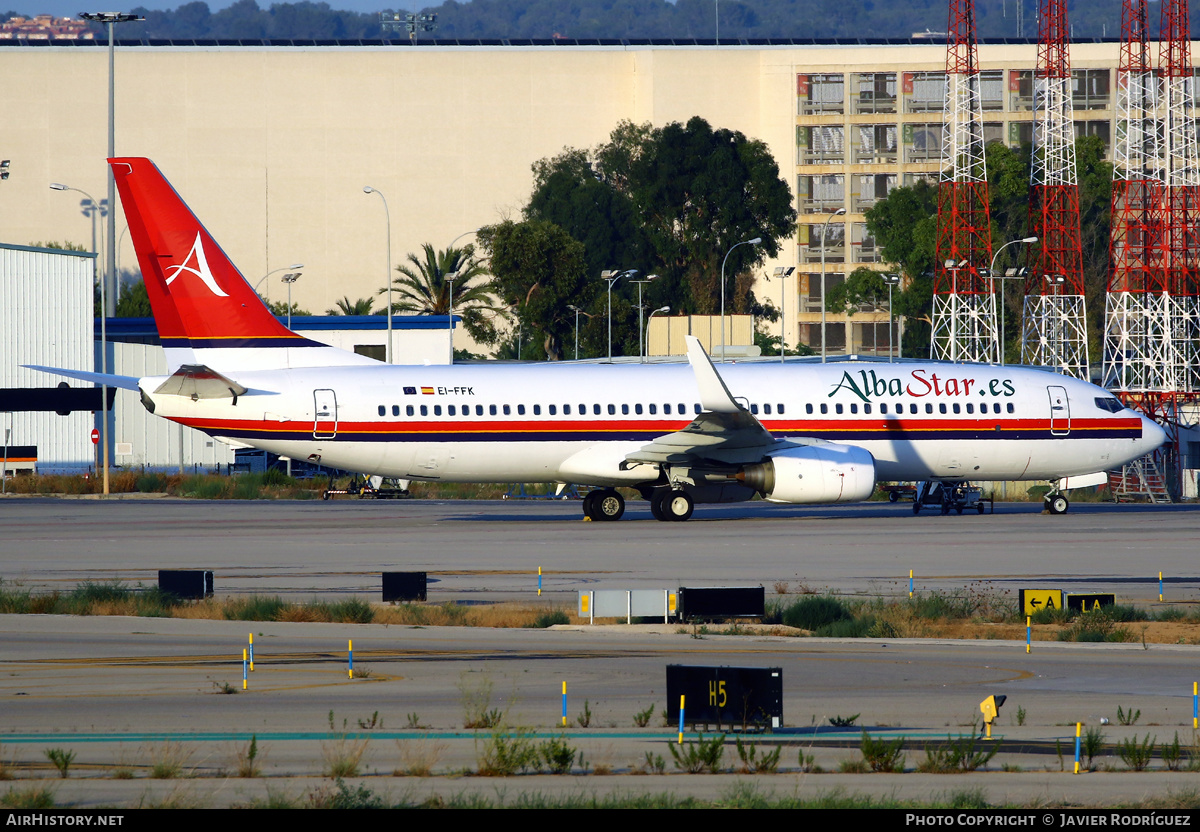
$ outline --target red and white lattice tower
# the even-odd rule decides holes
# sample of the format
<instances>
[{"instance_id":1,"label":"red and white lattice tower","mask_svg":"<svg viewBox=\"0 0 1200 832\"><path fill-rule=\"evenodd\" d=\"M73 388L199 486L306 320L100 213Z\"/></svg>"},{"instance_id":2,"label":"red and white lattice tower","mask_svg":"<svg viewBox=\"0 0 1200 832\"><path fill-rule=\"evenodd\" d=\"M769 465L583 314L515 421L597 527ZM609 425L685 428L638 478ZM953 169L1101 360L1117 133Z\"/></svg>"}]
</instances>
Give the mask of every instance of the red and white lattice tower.
<instances>
[{"instance_id":1,"label":"red and white lattice tower","mask_svg":"<svg viewBox=\"0 0 1200 832\"><path fill-rule=\"evenodd\" d=\"M950 0L946 68L946 90L943 132L943 168L939 185L938 227L935 259L931 356L936 360L996 362L999 358L995 299L988 274L992 253L987 179L984 148L980 73L976 45L973 0Z\"/></svg>"},{"instance_id":2,"label":"red and white lattice tower","mask_svg":"<svg viewBox=\"0 0 1200 832\"><path fill-rule=\"evenodd\" d=\"M1158 86L1148 43L1147 0L1123 0L1122 41L1117 77L1117 126L1114 154L1109 276L1106 303L1104 354L1104 385L1138 408L1158 393L1176 389L1174 349L1171 335L1172 303L1164 260L1164 196L1158 123Z\"/></svg>"},{"instance_id":3,"label":"red and white lattice tower","mask_svg":"<svg viewBox=\"0 0 1200 832\"><path fill-rule=\"evenodd\" d=\"M1200 335L1200 181L1200 160L1198 156L1187 0L1166 0L1161 9L1159 70L1162 80L1162 176L1165 186L1162 210L1165 227L1161 248L1166 270L1166 282L1172 301L1171 339L1174 345L1174 374L1177 393L1190 394L1200 391L1200 357L1197 340Z\"/></svg>"},{"instance_id":4,"label":"red and white lattice tower","mask_svg":"<svg viewBox=\"0 0 1200 832\"><path fill-rule=\"evenodd\" d=\"M1079 207L1072 112L1072 92L1066 0L1040 0L1038 64L1034 80L1034 135L1031 182L1030 229L1040 240L1031 250L1031 273L1027 282L1023 316L1022 363L1051 367L1064 374L1087 380L1089 365Z\"/></svg>"}]
</instances>

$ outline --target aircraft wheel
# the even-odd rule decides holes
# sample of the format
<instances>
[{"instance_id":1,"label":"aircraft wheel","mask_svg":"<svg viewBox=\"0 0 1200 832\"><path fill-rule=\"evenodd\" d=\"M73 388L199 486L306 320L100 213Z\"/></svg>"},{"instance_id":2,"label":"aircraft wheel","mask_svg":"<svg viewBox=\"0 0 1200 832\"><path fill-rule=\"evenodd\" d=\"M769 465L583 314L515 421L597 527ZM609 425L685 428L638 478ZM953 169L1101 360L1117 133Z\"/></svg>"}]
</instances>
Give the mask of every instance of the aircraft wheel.
<instances>
[{"instance_id":1,"label":"aircraft wheel","mask_svg":"<svg viewBox=\"0 0 1200 832\"><path fill-rule=\"evenodd\" d=\"M329 492L327 490L322 493L322 499L327 502L330 498Z\"/></svg>"},{"instance_id":2,"label":"aircraft wheel","mask_svg":"<svg viewBox=\"0 0 1200 832\"><path fill-rule=\"evenodd\" d=\"M694 508L694 501L685 491L671 491L662 501L662 509L664 514L668 519L681 522L689 519L692 515Z\"/></svg>"},{"instance_id":3,"label":"aircraft wheel","mask_svg":"<svg viewBox=\"0 0 1200 832\"><path fill-rule=\"evenodd\" d=\"M1069 507L1069 503L1065 496L1058 494L1050 498L1047 502L1047 506L1051 514L1057 515L1066 513Z\"/></svg>"},{"instance_id":4,"label":"aircraft wheel","mask_svg":"<svg viewBox=\"0 0 1200 832\"><path fill-rule=\"evenodd\" d=\"M600 492L594 491L590 491L583 496L582 505L584 516L593 520L600 519L595 516L594 506L596 498Z\"/></svg>"},{"instance_id":5,"label":"aircraft wheel","mask_svg":"<svg viewBox=\"0 0 1200 832\"><path fill-rule=\"evenodd\" d=\"M607 521L614 521L622 518L625 508L625 500L615 489L606 489L598 493L593 503L593 519Z\"/></svg>"},{"instance_id":6,"label":"aircraft wheel","mask_svg":"<svg viewBox=\"0 0 1200 832\"><path fill-rule=\"evenodd\" d=\"M958 516L961 516L963 513L963 505L962 507L961 505L956 507L956 511Z\"/></svg>"},{"instance_id":7,"label":"aircraft wheel","mask_svg":"<svg viewBox=\"0 0 1200 832\"><path fill-rule=\"evenodd\" d=\"M888 494L888 501L894 503L898 501L899 496L896 491L890 491Z\"/></svg>"},{"instance_id":8,"label":"aircraft wheel","mask_svg":"<svg viewBox=\"0 0 1200 832\"><path fill-rule=\"evenodd\" d=\"M984 506L982 500L976 506L978 515L984 515Z\"/></svg>"},{"instance_id":9,"label":"aircraft wheel","mask_svg":"<svg viewBox=\"0 0 1200 832\"><path fill-rule=\"evenodd\" d=\"M913 514L918 516L922 508L922 504L919 498L913 502Z\"/></svg>"},{"instance_id":10,"label":"aircraft wheel","mask_svg":"<svg viewBox=\"0 0 1200 832\"><path fill-rule=\"evenodd\" d=\"M670 519L665 513L663 505L664 500L671 493L666 490L658 490L653 492L650 498L650 506L653 517L657 520L662 521L666 521Z\"/></svg>"},{"instance_id":11,"label":"aircraft wheel","mask_svg":"<svg viewBox=\"0 0 1200 832\"><path fill-rule=\"evenodd\" d=\"M948 503L944 502L941 505L941 515L945 516L949 514L950 507Z\"/></svg>"}]
</instances>

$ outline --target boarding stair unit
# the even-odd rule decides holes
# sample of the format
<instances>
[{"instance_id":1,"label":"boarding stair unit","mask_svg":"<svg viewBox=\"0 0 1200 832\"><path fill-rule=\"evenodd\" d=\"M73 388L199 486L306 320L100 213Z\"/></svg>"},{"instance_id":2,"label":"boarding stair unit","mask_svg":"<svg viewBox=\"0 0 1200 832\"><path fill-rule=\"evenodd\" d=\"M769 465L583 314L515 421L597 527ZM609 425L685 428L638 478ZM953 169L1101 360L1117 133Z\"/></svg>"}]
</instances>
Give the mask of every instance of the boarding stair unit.
<instances>
[{"instance_id":1,"label":"boarding stair unit","mask_svg":"<svg viewBox=\"0 0 1200 832\"><path fill-rule=\"evenodd\" d=\"M1164 467L1166 460L1156 451L1126 464L1120 469L1108 472L1110 493L1117 502L1146 501L1152 503L1169 503L1173 501L1169 492Z\"/></svg>"}]
</instances>

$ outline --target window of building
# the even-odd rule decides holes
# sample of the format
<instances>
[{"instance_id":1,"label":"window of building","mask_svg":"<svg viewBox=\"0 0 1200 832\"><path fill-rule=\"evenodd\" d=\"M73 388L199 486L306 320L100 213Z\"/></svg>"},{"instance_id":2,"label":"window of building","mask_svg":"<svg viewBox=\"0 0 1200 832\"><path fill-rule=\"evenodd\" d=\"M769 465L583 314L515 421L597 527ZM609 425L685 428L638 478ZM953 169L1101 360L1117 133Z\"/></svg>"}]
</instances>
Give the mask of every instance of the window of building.
<instances>
[{"instance_id":1,"label":"window of building","mask_svg":"<svg viewBox=\"0 0 1200 832\"><path fill-rule=\"evenodd\" d=\"M885 73L855 73L852 77L853 113L896 113L897 76L893 71Z\"/></svg>"},{"instance_id":2,"label":"window of building","mask_svg":"<svg viewBox=\"0 0 1200 832\"><path fill-rule=\"evenodd\" d=\"M841 222L802 224L798 227L803 263L821 263L823 247L825 263L842 263L845 259L845 244L846 224ZM824 231L824 246L822 247L822 235Z\"/></svg>"},{"instance_id":3,"label":"window of building","mask_svg":"<svg viewBox=\"0 0 1200 832\"><path fill-rule=\"evenodd\" d=\"M943 124L938 123L908 123L904 124L901 131L904 148L904 161L909 163L918 162L936 161L942 159L944 135Z\"/></svg>"},{"instance_id":4,"label":"window of building","mask_svg":"<svg viewBox=\"0 0 1200 832\"><path fill-rule=\"evenodd\" d=\"M880 200L886 198L897 185L897 174L862 174L852 177L852 185L851 202L853 211L860 214L873 206Z\"/></svg>"},{"instance_id":5,"label":"window of building","mask_svg":"<svg viewBox=\"0 0 1200 832\"><path fill-rule=\"evenodd\" d=\"M800 214L823 214L832 213L845 206L845 194L844 175L803 175L798 177L798 202Z\"/></svg>"},{"instance_id":6,"label":"window of building","mask_svg":"<svg viewBox=\"0 0 1200 832\"><path fill-rule=\"evenodd\" d=\"M843 74L823 74L807 75L799 74L797 80L798 114L844 113L845 83Z\"/></svg>"},{"instance_id":7,"label":"window of building","mask_svg":"<svg viewBox=\"0 0 1200 832\"><path fill-rule=\"evenodd\" d=\"M869 124L852 126L852 161L857 164L894 164L898 159L898 129L896 125L887 125Z\"/></svg>"},{"instance_id":8,"label":"window of building","mask_svg":"<svg viewBox=\"0 0 1200 832\"><path fill-rule=\"evenodd\" d=\"M1096 110L1109 108L1111 102L1110 85L1110 69L1077 69L1072 72L1072 105L1075 110Z\"/></svg>"},{"instance_id":9,"label":"window of building","mask_svg":"<svg viewBox=\"0 0 1200 832\"><path fill-rule=\"evenodd\" d=\"M1002 70L985 70L980 73L980 93L982 110L987 111L1004 110L1004 74Z\"/></svg>"},{"instance_id":10,"label":"window of building","mask_svg":"<svg viewBox=\"0 0 1200 832\"><path fill-rule=\"evenodd\" d=\"M845 131L843 125L818 125L816 126L801 126L797 128L798 164L845 163Z\"/></svg>"},{"instance_id":11,"label":"window of building","mask_svg":"<svg viewBox=\"0 0 1200 832\"><path fill-rule=\"evenodd\" d=\"M904 111L909 113L936 112L943 110L946 94L946 77L944 72L918 72L914 73L902 73L902 91L905 103Z\"/></svg>"}]
</instances>

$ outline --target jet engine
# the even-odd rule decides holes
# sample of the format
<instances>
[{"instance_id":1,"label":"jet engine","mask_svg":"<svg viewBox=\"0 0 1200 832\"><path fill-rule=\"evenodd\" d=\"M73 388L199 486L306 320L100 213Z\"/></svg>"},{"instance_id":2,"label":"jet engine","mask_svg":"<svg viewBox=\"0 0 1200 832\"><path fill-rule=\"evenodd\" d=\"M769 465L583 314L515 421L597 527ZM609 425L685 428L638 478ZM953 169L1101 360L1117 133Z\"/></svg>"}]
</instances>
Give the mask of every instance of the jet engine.
<instances>
[{"instance_id":1,"label":"jet engine","mask_svg":"<svg viewBox=\"0 0 1200 832\"><path fill-rule=\"evenodd\" d=\"M769 501L783 503L825 503L867 500L873 492L875 484L874 460L870 453L860 448L836 443L819 442L813 444L790 448L769 455L764 461L744 466L735 478L760 493Z\"/></svg>"}]
</instances>

